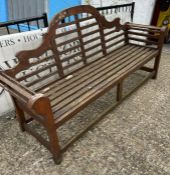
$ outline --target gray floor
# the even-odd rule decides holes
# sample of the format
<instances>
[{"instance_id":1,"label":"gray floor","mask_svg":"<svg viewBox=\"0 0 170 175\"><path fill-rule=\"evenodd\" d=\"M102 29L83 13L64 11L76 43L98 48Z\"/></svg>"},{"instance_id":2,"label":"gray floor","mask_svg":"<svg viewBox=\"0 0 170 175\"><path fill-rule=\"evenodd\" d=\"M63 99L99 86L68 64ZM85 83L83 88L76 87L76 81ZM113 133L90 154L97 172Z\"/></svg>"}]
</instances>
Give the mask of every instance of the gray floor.
<instances>
[{"instance_id":1,"label":"gray floor","mask_svg":"<svg viewBox=\"0 0 170 175\"><path fill-rule=\"evenodd\" d=\"M0 118L0 131L1 135L0 140L0 174L19 175L33 174L68 175L153 175L170 175L170 56L166 51L162 56L159 78L156 81L150 80L136 92L134 93L117 108L108 115L92 129L88 132L64 153L63 158L63 162L58 166L54 164L50 153L31 136L25 133L21 133L15 120L7 119L5 116ZM106 107L110 101L110 95L113 93L111 92L95 104L89 107L88 112L82 112L77 118L60 130L60 137L64 141L83 126L85 122L89 120ZM139 74L133 77L125 86L125 90L129 89L134 83L133 81L143 77Z\"/></svg>"},{"instance_id":2,"label":"gray floor","mask_svg":"<svg viewBox=\"0 0 170 175\"><path fill-rule=\"evenodd\" d=\"M170 53L170 41L168 44L164 44L163 52L164 51L166 53Z\"/></svg>"}]
</instances>

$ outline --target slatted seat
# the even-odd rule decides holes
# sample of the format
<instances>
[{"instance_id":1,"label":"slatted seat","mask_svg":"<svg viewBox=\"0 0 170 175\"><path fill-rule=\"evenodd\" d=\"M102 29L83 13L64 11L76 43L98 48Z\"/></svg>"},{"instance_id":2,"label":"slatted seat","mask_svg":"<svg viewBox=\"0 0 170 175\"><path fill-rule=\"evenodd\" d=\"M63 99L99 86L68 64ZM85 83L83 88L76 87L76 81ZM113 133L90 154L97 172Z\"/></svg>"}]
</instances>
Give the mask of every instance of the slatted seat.
<instances>
[{"instance_id":1,"label":"slatted seat","mask_svg":"<svg viewBox=\"0 0 170 175\"><path fill-rule=\"evenodd\" d=\"M44 93L50 100L53 112L56 119L56 124L62 120L66 118L66 116L74 115L75 111L80 111L80 106L88 104L91 99L95 99L96 94L101 94L106 91L104 89L109 89L117 82L133 71L142 64L143 64L147 61L154 56L158 54L158 50L151 48L146 48L131 44L128 44L118 49L112 54L111 54L106 57L104 57L96 62L93 63L78 71L73 74L69 75L68 78L63 79L42 90L41 93Z\"/></svg>"},{"instance_id":2,"label":"slatted seat","mask_svg":"<svg viewBox=\"0 0 170 175\"><path fill-rule=\"evenodd\" d=\"M61 147L58 138L56 130L88 105L115 86L117 87L116 102L117 106L120 102L128 96L123 96L123 81L131 74L140 69L147 72L147 77L140 85L145 81L150 78L156 79L159 65L161 52L164 39L165 28L161 28L136 24L127 23L123 25L119 24L120 19L117 18L111 22L106 21L92 6L78 6L63 11L55 16L52 21L47 32L43 37L43 42L39 47L32 50L22 51L17 54L18 64L12 69L0 72L0 83L10 94L14 102L19 123L22 131L27 131L32 135L51 151L56 164L61 163L61 154L64 151L86 131L105 116L116 105L112 105L98 117L82 130L65 145ZM32 128L29 124L32 120L36 120L39 124L43 126L49 136L49 140L45 139ZM145 66L150 60L154 60L153 67ZM28 114L31 118L27 118Z\"/></svg>"}]
</instances>

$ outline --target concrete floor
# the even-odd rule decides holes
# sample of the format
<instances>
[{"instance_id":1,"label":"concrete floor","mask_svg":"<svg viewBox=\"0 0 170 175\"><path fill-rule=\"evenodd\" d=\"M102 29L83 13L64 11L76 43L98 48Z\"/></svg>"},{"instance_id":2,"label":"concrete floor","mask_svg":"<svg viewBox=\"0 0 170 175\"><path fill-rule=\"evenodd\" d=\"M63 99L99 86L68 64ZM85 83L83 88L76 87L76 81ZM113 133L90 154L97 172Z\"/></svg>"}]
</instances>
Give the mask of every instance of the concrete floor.
<instances>
[{"instance_id":1,"label":"concrete floor","mask_svg":"<svg viewBox=\"0 0 170 175\"><path fill-rule=\"evenodd\" d=\"M168 44L164 44L163 51L163 52L168 53L170 53L170 41Z\"/></svg>"},{"instance_id":2,"label":"concrete floor","mask_svg":"<svg viewBox=\"0 0 170 175\"><path fill-rule=\"evenodd\" d=\"M117 108L106 116L103 120L96 125L64 153L61 165L55 165L51 157L50 153L31 136L26 133L21 133L18 126L17 121L8 119L6 116L0 118L0 131L1 135L0 140L0 174L5 175L25 175L29 174L34 175L44 174L48 175L145 175L170 175L170 55L164 51L162 57L159 76L157 80L150 80L136 92L134 93ZM111 102L110 98L112 91L95 104L89 107L88 112L83 112L77 117L78 119L72 121L60 130L60 137L64 141L83 126L85 122L94 117L94 114L99 113ZM125 90L129 89L134 84L135 80L139 79L144 75L136 74L125 86Z\"/></svg>"}]
</instances>

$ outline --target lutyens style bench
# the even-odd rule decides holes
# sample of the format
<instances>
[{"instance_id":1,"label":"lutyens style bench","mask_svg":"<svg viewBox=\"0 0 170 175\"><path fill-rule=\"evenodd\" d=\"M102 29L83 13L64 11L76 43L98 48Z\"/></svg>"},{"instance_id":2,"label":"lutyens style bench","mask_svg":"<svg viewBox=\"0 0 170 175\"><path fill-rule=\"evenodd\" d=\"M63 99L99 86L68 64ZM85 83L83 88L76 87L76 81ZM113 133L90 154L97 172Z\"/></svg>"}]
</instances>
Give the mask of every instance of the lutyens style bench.
<instances>
[{"instance_id":1,"label":"lutyens style bench","mask_svg":"<svg viewBox=\"0 0 170 175\"><path fill-rule=\"evenodd\" d=\"M125 98L122 94L123 82L128 76L138 70L146 71L149 74L145 80L151 78L155 79L157 76L160 59L166 28L160 28L156 27L130 23L120 24L120 19L116 18L111 22L107 21L91 6L82 5L67 9L56 15L51 22L47 32L43 37L43 41L41 45L33 50L22 51L17 54L18 63L14 68L0 72L0 83L10 94L13 100L17 114L17 118L19 122L22 131L27 131L36 138L51 151L56 165L61 162L61 155L68 147L71 144L86 131L103 117L105 114L113 109L113 105L110 107L84 129L73 138L63 147L60 146L58 136L56 130L66 122L87 106L114 87L117 87L116 100L118 105ZM49 139L45 139L32 128L30 126L30 122L34 120L42 125L47 132ZM145 64L152 60L155 62L152 68Z\"/></svg>"}]
</instances>

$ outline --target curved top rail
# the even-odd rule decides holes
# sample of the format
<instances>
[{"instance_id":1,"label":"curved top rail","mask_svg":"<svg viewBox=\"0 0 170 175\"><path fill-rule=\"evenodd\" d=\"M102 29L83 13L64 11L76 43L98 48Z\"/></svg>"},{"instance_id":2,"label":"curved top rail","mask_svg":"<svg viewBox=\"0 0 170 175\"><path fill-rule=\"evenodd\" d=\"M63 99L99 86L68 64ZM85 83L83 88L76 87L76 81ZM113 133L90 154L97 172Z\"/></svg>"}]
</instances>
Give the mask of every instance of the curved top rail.
<instances>
[{"instance_id":1,"label":"curved top rail","mask_svg":"<svg viewBox=\"0 0 170 175\"><path fill-rule=\"evenodd\" d=\"M64 19L64 18L78 14L83 13L87 13L93 15L101 25L103 25L103 27L109 28L116 27L116 30L119 31L122 27L122 25L120 23L120 18L116 18L112 21L110 22L106 20L104 16L100 15L100 13L93 7L89 5L79 5L81 6L77 6L66 9L55 15L51 22L49 26L48 34L49 36L54 34L55 30L57 27L58 23Z\"/></svg>"}]
</instances>

